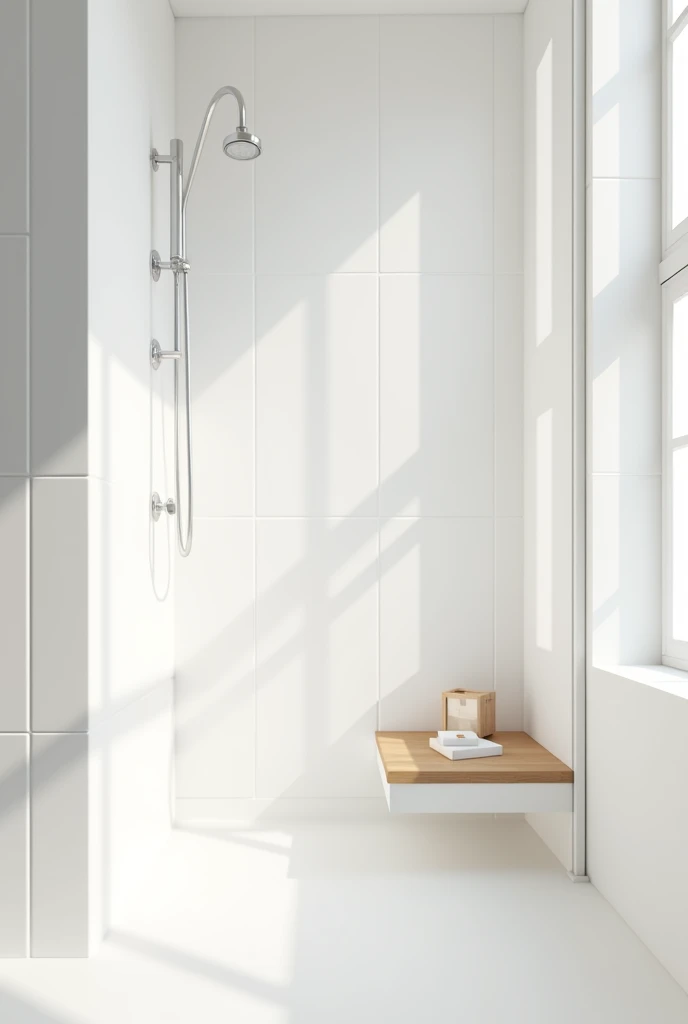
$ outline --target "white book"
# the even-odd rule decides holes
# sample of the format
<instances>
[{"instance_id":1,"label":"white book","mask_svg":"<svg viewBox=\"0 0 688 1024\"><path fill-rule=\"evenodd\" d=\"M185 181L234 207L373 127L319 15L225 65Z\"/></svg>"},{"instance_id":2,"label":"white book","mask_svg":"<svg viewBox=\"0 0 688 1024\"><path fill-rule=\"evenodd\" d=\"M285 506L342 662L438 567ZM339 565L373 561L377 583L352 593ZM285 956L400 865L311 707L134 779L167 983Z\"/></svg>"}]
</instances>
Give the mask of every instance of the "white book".
<instances>
[{"instance_id":1,"label":"white book","mask_svg":"<svg viewBox=\"0 0 688 1024\"><path fill-rule=\"evenodd\" d=\"M437 737L430 737L429 742L430 747L439 753L451 760L468 759L500 755L504 752L502 745L483 738L478 738L478 745L470 747L449 746L443 745Z\"/></svg>"}]
</instances>

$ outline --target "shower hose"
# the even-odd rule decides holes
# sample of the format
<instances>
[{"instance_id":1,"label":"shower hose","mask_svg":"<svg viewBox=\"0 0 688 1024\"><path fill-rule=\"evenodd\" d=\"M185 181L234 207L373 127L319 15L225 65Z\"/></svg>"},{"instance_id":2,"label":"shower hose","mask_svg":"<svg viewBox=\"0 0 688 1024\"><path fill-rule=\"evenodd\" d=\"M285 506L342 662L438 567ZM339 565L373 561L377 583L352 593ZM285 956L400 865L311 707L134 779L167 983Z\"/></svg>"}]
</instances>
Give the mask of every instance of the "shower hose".
<instances>
[{"instance_id":1,"label":"shower hose","mask_svg":"<svg viewBox=\"0 0 688 1024\"><path fill-rule=\"evenodd\" d=\"M188 281L188 264L185 269L174 271L174 314L175 348L182 353L182 358L174 361L174 433L175 455L175 485L177 497L177 531L178 547L182 557L187 557L191 551L193 534L193 476L191 422L191 377ZM186 433L185 453L186 457L187 501L186 516L182 516L180 417L180 362L184 365L184 398ZM182 291L183 299L183 324L184 344L183 351L181 347L180 286L180 274L183 279Z\"/></svg>"}]
</instances>

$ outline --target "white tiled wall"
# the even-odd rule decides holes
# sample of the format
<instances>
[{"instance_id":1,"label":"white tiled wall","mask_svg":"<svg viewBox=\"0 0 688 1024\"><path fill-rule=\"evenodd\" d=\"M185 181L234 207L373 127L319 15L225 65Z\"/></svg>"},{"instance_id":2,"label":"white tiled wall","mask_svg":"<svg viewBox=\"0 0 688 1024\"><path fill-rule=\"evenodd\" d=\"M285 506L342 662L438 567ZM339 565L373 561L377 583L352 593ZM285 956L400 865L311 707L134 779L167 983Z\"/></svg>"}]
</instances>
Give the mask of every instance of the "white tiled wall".
<instances>
[{"instance_id":1,"label":"white tiled wall","mask_svg":"<svg viewBox=\"0 0 688 1024\"><path fill-rule=\"evenodd\" d=\"M572 764L572 737L573 495L573 354L572 255L573 251L572 0L532 0L524 17L525 107L525 168L524 509L525 513L524 546L524 717L526 731L567 764ZM550 317L539 315L542 309L551 311Z\"/></svg>"},{"instance_id":2,"label":"white tiled wall","mask_svg":"<svg viewBox=\"0 0 688 1024\"><path fill-rule=\"evenodd\" d=\"M210 95L228 81L246 94L249 127L263 138L264 152L253 165L236 165L222 157L220 141L236 122L231 103L219 108L189 208L190 281L194 330L197 519L194 550L177 575L177 794L187 821L193 801L211 802L361 800L380 795L372 757L374 729L437 727L442 688L464 684L497 689L498 726L519 729L522 723L522 17L421 16L182 19L177 22L177 131L191 149Z\"/></svg>"},{"instance_id":3,"label":"white tiled wall","mask_svg":"<svg viewBox=\"0 0 688 1024\"><path fill-rule=\"evenodd\" d=\"M108 833L115 810L119 832L145 808L159 838L169 824L169 797L157 798L169 768L172 655L172 602L159 602L152 580L148 509L151 486L168 487L156 432L163 417L161 393L152 388L148 355L151 330L165 331L165 317L157 316L147 264L152 228L160 249L165 247L159 224L168 217L168 194L151 198L151 172L147 164L151 130L161 133L161 146L173 133L173 18L166 0L88 4L86 0L8 0L0 5L0 139L7 158L0 188L0 529L3 540L0 585L0 956L82 956L89 946L89 905L110 899L112 881L106 871L96 900L88 843L95 828L105 834L100 862L121 879L125 858ZM96 714L110 717L110 734L137 720L155 754L129 764L139 768L136 791L118 778L109 749L91 733ZM157 686L168 713L151 714L151 702L134 700ZM95 750L105 771L102 790L89 777L89 755ZM111 160L113 132L126 159ZM112 252L128 253L125 261L112 263ZM152 794L156 796L157 815L149 814ZM150 828L136 848L149 846Z\"/></svg>"},{"instance_id":4,"label":"white tiled wall","mask_svg":"<svg viewBox=\"0 0 688 1024\"><path fill-rule=\"evenodd\" d=\"M28 129L29 85L29 0L8 0L0 10L0 137L7 164L0 188L0 345L2 349L2 369L0 373L0 528L3 541L0 574L0 893L0 956L27 956L29 940L28 917L29 895L28 864L29 772L29 655L30 603L29 599L30 499L28 430L29 272L29 146Z\"/></svg>"}]
</instances>

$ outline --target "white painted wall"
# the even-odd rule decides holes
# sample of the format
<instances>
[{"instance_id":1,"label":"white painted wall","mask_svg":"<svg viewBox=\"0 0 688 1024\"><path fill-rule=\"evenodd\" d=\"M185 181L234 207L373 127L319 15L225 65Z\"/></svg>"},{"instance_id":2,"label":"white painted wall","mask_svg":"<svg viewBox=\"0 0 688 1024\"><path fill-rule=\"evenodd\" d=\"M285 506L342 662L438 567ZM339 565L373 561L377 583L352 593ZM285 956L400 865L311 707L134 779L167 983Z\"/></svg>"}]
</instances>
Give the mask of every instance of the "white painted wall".
<instances>
[{"instance_id":1,"label":"white painted wall","mask_svg":"<svg viewBox=\"0 0 688 1024\"><path fill-rule=\"evenodd\" d=\"M588 342L589 466L589 664L587 693L588 871L592 881L683 987L688 990L688 943L682 923L688 913L688 893L683 852L688 841L688 817L686 735L688 728L688 676L658 666L661 659L661 354L659 266L661 255L660 177L660 5L653 0L630 0L621 4L589 0L588 18L591 40L589 88L589 331ZM651 724L652 735L640 756L629 756L628 739Z\"/></svg>"},{"instance_id":2,"label":"white painted wall","mask_svg":"<svg viewBox=\"0 0 688 1024\"><path fill-rule=\"evenodd\" d=\"M688 840L688 796L685 783L688 776L688 755L685 740L688 723L688 684L684 674L661 669L593 668L588 679L588 872L593 883L684 989L688 990L688 938L682 923L688 910L688 883L685 870L685 851ZM651 735L640 757L629 757L623 738L647 729L652 724Z\"/></svg>"},{"instance_id":3,"label":"white painted wall","mask_svg":"<svg viewBox=\"0 0 688 1024\"><path fill-rule=\"evenodd\" d=\"M264 153L254 165L237 165L222 156L220 142L237 121L231 105L219 107L190 201L188 239L195 369L194 406L197 500L194 551L178 568L176 614L177 798L180 818L252 816L271 805L321 813L329 805L361 807L381 799L373 758L374 728L437 728L442 688L463 684L496 689L499 728L522 726L522 17L420 16L190 19L177 21L177 129L190 155L208 99L221 84L234 83L246 93L250 127L264 138Z\"/></svg>"},{"instance_id":4,"label":"white painted wall","mask_svg":"<svg viewBox=\"0 0 688 1024\"><path fill-rule=\"evenodd\" d=\"M572 721L573 524L572 513L573 452L572 201L573 191L572 108L572 0L530 0L524 16L525 220L524 441L524 722L525 730L567 764L572 766ZM530 823L569 868L571 814L552 816L529 816Z\"/></svg>"}]
</instances>

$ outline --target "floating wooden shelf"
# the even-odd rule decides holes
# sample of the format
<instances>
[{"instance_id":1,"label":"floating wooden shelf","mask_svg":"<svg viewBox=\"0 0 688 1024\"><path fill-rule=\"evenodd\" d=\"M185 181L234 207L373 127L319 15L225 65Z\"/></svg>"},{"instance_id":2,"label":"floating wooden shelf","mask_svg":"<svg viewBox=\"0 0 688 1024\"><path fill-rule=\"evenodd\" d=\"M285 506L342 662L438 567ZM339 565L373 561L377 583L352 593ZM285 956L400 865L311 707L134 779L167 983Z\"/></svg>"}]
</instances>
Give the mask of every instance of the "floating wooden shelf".
<instances>
[{"instance_id":1,"label":"floating wooden shelf","mask_svg":"<svg viewBox=\"0 0 688 1024\"><path fill-rule=\"evenodd\" d=\"M469 760L450 761L429 747L430 732L378 732L376 736L380 771L389 809L395 813L521 813L533 811L570 811L572 804L573 771L524 732L497 732L490 738L504 746L502 756Z\"/></svg>"}]
</instances>

